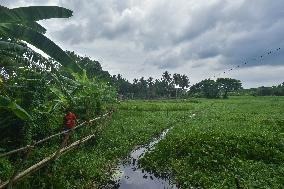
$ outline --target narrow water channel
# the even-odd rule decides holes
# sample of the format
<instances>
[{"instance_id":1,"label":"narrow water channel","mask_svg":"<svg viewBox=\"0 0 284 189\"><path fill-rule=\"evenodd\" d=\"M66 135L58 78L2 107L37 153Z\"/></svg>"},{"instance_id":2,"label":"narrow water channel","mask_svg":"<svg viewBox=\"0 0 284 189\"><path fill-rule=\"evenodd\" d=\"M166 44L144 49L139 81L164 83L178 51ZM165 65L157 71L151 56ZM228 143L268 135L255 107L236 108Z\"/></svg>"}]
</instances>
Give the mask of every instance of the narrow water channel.
<instances>
[{"instance_id":1,"label":"narrow water channel","mask_svg":"<svg viewBox=\"0 0 284 189\"><path fill-rule=\"evenodd\" d=\"M165 137L169 130L170 129L167 129L158 137L154 139L151 143L146 146L143 146L136 149L131 152L129 159L129 161L119 164L116 169L116 173L113 179L113 183L106 188L111 189L177 189L177 186L170 183L170 181L166 178L160 178L155 176L155 175L144 170L138 166L138 160L142 158L147 151L153 149L155 144L156 144Z\"/></svg>"}]
</instances>

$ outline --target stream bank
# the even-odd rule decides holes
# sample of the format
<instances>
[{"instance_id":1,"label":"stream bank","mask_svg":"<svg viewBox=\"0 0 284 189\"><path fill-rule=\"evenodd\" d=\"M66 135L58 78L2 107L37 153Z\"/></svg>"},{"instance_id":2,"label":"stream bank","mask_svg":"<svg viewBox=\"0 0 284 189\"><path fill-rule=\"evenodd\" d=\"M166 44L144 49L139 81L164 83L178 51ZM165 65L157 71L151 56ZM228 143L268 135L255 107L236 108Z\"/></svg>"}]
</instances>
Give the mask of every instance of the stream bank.
<instances>
[{"instance_id":1,"label":"stream bank","mask_svg":"<svg viewBox=\"0 0 284 189\"><path fill-rule=\"evenodd\" d=\"M172 184L168 178L164 178L158 177L151 173L144 170L139 166L138 161L143 157L146 152L154 148L155 144L156 144L166 136L170 129L165 129L160 136L153 139L149 144L145 146L141 146L132 151L127 161L126 162L122 162L115 168L115 172L113 175L112 181L110 183L106 188L111 189L149 189L153 188L158 189L177 189L176 185Z\"/></svg>"}]
</instances>

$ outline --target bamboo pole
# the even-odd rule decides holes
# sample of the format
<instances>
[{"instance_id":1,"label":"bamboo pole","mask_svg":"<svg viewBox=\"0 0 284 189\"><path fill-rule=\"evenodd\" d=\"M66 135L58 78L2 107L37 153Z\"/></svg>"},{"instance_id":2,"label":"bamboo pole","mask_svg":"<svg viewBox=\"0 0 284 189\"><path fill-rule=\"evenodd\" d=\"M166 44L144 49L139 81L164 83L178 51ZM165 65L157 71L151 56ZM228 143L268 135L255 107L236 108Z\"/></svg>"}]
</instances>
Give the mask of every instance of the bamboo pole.
<instances>
[{"instance_id":1,"label":"bamboo pole","mask_svg":"<svg viewBox=\"0 0 284 189\"><path fill-rule=\"evenodd\" d=\"M27 150L28 149L32 146L30 145L29 145L22 147L5 153L1 154L0 153L0 158L3 157L14 154L15 153ZM53 135L49 136L34 143L34 146L40 144L53 138L60 135L67 133L69 131L63 131L58 133L57 133ZM91 123L95 121L103 118L112 113L113 112L109 112L99 117L93 119L89 121L85 121L75 127L73 130L75 130L81 127L87 123Z\"/></svg>"},{"instance_id":2,"label":"bamboo pole","mask_svg":"<svg viewBox=\"0 0 284 189\"><path fill-rule=\"evenodd\" d=\"M45 158L39 162L35 164L23 171L12 176L12 178L2 183L0 183L0 189L2 189L10 185L10 183L13 183L36 171L48 164L50 161L54 160L64 154L68 152L81 144L86 142L95 136L95 134L92 134L82 138L76 141L69 145L70 146L65 147L65 145L67 142L71 133L75 128L73 130L63 132L69 132L64 139L61 145L61 148L55 152L51 155ZM95 121L107 116L107 115L111 116L112 115L112 111L111 111L99 117L89 121L88 123L92 123ZM33 145L28 145L30 146L28 147L32 149L35 146ZM99 130L103 128L101 127L100 127Z\"/></svg>"},{"instance_id":3,"label":"bamboo pole","mask_svg":"<svg viewBox=\"0 0 284 189\"><path fill-rule=\"evenodd\" d=\"M16 169L15 169L13 174L11 178L9 180L8 184L8 188L12 188L13 184L13 181L16 176L23 167L24 166L26 161L31 153L34 147L34 145L30 145L26 152L25 156L20 162L18 166L16 166Z\"/></svg>"},{"instance_id":4,"label":"bamboo pole","mask_svg":"<svg viewBox=\"0 0 284 189\"><path fill-rule=\"evenodd\" d=\"M59 157L60 156L73 149L77 146L82 143L84 143L89 140L95 136L95 134L93 134L83 138L83 140L81 140L81 139L74 142L68 146L63 148L58 151L55 152L51 155L45 158L39 162L35 164L23 171L17 174L17 175L10 181L15 182L34 172L38 170L44 166L49 162L55 158ZM0 184L0 189L4 188L9 185L10 180L8 180Z\"/></svg>"}]
</instances>

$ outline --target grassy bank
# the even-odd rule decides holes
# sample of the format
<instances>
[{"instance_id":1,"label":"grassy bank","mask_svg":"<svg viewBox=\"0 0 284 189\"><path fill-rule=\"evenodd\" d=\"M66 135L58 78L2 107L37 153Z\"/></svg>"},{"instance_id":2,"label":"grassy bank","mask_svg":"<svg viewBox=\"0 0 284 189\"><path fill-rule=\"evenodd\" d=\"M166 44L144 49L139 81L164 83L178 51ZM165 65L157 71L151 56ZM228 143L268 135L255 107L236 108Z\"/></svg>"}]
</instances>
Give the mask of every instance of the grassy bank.
<instances>
[{"instance_id":1,"label":"grassy bank","mask_svg":"<svg viewBox=\"0 0 284 189\"><path fill-rule=\"evenodd\" d=\"M284 108L284 97L239 97L226 100L212 100L213 104L203 112L175 127L169 133L164 140L159 143L154 150L146 155L142 161L143 166L160 174L160 175L167 174L171 175L177 184L183 188L197 187L204 188L232 188L236 187L236 180L240 183L241 187L250 188L279 188L283 187L284 179Z\"/></svg>"}]
</instances>

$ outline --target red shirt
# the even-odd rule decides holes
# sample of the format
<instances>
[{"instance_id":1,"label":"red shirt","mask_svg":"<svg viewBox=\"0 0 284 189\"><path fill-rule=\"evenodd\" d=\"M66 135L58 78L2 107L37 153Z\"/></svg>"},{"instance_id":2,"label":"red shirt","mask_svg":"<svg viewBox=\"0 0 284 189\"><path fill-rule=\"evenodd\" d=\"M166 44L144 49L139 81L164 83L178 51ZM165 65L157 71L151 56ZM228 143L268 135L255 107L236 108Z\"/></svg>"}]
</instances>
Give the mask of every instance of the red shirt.
<instances>
[{"instance_id":1,"label":"red shirt","mask_svg":"<svg viewBox=\"0 0 284 189\"><path fill-rule=\"evenodd\" d=\"M64 126L69 129L73 128L75 126L75 122L76 118L75 114L71 112L68 112L64 117Z\"/></svg>"}]
</instances>

